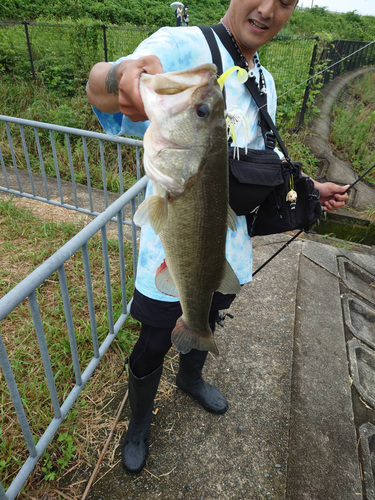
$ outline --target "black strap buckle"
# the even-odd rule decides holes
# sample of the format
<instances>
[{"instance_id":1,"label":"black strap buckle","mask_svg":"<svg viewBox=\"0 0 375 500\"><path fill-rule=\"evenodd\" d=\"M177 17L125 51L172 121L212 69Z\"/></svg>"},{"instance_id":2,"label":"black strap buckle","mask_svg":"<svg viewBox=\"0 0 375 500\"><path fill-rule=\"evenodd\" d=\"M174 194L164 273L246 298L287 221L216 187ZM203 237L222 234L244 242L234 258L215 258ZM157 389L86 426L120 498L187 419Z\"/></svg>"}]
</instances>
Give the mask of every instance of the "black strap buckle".
<instances>
[{"instance_id":1,"label":"black strap buckle","mask_svg":"<svg viewBox=\"0 0 375 500\"><path fill-rule=\"evenodd\" d=\"M274 131L266 131L264 135L265 147L270 149L273 150L275 149L276 145L276 138L273 132Z\"/></svg>"}]
</instances>

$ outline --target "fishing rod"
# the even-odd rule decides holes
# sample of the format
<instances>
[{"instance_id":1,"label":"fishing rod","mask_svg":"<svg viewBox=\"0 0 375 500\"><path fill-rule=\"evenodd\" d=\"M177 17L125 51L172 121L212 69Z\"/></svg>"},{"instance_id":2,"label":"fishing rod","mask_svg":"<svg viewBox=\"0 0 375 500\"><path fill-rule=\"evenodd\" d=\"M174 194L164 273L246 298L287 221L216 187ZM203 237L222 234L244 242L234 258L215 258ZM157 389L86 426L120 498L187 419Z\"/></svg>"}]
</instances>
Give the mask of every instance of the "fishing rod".
<instances>
[{"instance_id":1,"label":"fishing rod","mask_svg":"<svg viewBox=\"0 0 375 500\"><path fill-rule=\"evenodd\" d=\"M374 168L375 168L375 164L371 167L363 174L350 185L342 194L346 194L351 188L361 180Z\"/></svg>"},{"instance_id":2,"label":"fishing rod","mask_svg":"<svg viewBox=\"0 0 375 500\"><path fill-rule=\"evenodd\" d=\"M289 240L278 250L252 274L253 277L262 269L272 260L283 250L288 246L303 232L306 230L302 229L300 231Z\"/></svg>"},{"instance_id":3,"label":"fishing rod","mask_svg":"<svg viewBox=\"0 0 375 500\"><path fill-rule=\"evenodd\" d=\"M283 250L289 246L303 231L307 233L310 232L303 229L301 229L300 231L289 240L278 250L265 262L252 274L253 277L270 262ZM351 189L361 180L373 169L375 168L375 164L371 167L357 179L341 194L346 194Z\"/></svg>"}]
</instances>

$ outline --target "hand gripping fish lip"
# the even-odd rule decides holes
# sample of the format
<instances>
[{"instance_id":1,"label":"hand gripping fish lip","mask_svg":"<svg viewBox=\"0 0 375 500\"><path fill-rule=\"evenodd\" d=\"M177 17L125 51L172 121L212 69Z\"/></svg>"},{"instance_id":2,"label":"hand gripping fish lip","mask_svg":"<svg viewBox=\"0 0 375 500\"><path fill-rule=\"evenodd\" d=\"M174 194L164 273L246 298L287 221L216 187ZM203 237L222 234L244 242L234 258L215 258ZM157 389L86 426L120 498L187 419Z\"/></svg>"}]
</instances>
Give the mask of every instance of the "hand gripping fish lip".
<instances>
[{"instance_id":1,"label":"hand gripping fish lip","mask_svg":"<svg viewBox=\"0 0 375 500\"><path fill-rule=\"evenodd\" d=\"M155 111L166 117L171 113L174 114L180 113L189 106L194 99L192 95L197 92L201 92L206 85L212 87L216 85L220 88L216 78L216 66L212 64L205 64L198 67L196 72L194 69L163 74L150 75L145 73L141 74L140 85L140 92L145 107L145 111L151 122L155 117Z\"/></svg>"}]
</instances>

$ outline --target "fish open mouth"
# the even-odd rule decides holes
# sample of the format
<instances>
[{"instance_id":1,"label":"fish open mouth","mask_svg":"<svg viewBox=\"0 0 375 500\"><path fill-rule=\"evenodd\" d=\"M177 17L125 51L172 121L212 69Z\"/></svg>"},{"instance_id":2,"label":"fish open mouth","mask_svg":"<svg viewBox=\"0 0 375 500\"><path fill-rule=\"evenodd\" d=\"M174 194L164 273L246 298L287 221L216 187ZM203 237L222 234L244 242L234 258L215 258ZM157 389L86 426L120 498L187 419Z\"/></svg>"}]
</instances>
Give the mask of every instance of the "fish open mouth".
<instances>
[{"instance_id":1,"label":"fish open mouth","mask_svg":"<svg viewBox=\"0 0 375 500\"><path fill-rule=\"evenodd\" d=\"M179 94L189 89L206 85L216 74L216 67L212 63L199 66L198 71L196 67L190 71L178 71L166 74L148 75L143 73L142 78L148 88L152 89L152 91L159 95L174 95Z\"/></svg>"},{"instance_id":2,"label":"fish open mouth","mask_svg":"<svg viewBox=\"0 0 375 500\"><path fill-rule=\"evenodd\" d=\"M154 89L155 93L159 95L174 95L182 92L188 89L190 87L188 86L181 86L177 87L165 88Z\"/></svg>"}]
</instances>

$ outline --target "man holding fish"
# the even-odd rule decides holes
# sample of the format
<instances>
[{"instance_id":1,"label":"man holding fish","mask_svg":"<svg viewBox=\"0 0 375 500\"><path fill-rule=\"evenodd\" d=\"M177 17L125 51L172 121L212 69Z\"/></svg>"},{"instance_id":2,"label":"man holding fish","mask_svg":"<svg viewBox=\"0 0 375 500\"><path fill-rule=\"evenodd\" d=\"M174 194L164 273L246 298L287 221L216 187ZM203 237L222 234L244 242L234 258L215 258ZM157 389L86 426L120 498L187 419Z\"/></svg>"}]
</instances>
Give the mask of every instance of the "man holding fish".
<instances>
[{"instance_id":1,"label":"man holding fish","mask_svg":"<svg viewBox=\"0 0 375 500\"><path fill-rule=\"evenodd\" d=\"M144 167L149 179L145 201L139 207L134 221L142 227L137 274L131 314L142 323L140 336L129 359L129 397L132 415L122 448L123 465L130 472L138 472L144 467L148 452L153 402L161 375L164 357L173 343L180 353L180 366L176 381L178 387L189 394L209 412L223 414L229 405L218 389L203 380L202 371L208 351L218 354L213 334L220 310L227 309L240 291L240 286L252 280L252 249L245 216L236 216L228 205L228 151L224 104L210 50L199 27L163 28L141 43L134 53L113 63L97 63L91 71L87 91L89 101L105 131L110 134L144 137ZM256 53L259 48L274 37L290 19L298 0L232 0L222 22L259 81L261 74L267 90L267 104L270 115L275 119L276 93L272 75L259 64ZM227 110L232 110L232 115L243 116L249 127L239 127L236 132L236 146L264 150L264 139L259 131L257 106L244 85L232 76L225 85ZM329 212L343 206L348 197L342 194L347 187L328 183L315 183L325 210ZM218 38L224 72L235 64L233 60Z\"/></svg>"}]
</instances>

